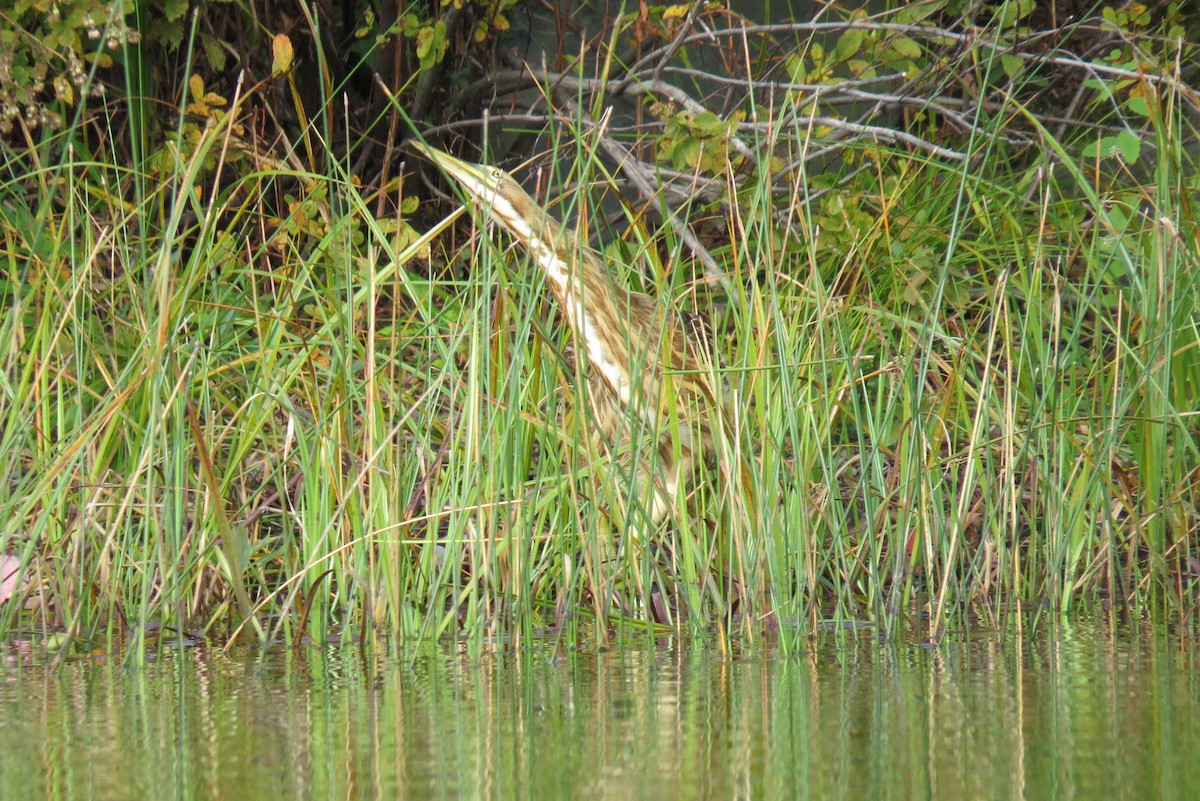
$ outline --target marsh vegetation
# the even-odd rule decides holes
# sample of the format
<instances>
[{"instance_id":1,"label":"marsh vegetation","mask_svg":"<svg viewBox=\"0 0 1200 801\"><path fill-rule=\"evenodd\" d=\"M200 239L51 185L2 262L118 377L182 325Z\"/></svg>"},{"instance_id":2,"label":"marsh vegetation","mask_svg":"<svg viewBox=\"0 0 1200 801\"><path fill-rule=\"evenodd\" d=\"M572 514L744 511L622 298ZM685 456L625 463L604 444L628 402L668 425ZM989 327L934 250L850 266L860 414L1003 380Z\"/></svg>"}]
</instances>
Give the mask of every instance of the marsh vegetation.
<instances>
[{"instance_id":1,"label":"marsh vegetation","mask_svg":"<svg viewBox=\"0 0 1200 801\"><path fill-rule=\"evenodd\" d=\"M20 41L2 82L0 191L0 489L0 637L47 633L99 647L144 646L153 631L213 641L470 637L606 639L628 626L746 638L804 633L818 620L869 621L886 633L911 624L932 637L979 619L1000 626L1104 602L1126 615L1193 625L1200 565L1198 298L1196 20L1165 3L1053 18L1055 4L924 2L878 13L832 4L807 21L766 24L714 3L634 9L581 30L563 8L551 46L509 32L530 10L503 0L444 6L346 4L345 18L289 17L257 4L195 3L196 14L123 15L94 0L71 0L50 12L33 5L4 20ZM504 235L476 230L450 187L403 144L418 134L469 159L502 165L611 262L620 282L708 321L724 394L716 453L663 524L640 538L626 536L611 505L623 496L580 402L584 364L539 271Z\"/></svg>"}]
</instances>

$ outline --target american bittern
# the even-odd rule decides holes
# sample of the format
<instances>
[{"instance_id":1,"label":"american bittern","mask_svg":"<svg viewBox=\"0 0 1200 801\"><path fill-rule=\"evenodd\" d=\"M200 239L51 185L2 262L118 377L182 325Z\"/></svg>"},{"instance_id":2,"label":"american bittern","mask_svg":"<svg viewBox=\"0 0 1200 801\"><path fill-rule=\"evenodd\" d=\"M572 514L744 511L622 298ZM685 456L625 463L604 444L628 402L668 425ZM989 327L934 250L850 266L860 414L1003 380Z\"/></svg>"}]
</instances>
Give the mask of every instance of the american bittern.
<instances>
[{"instance_id":1,"label":"american bittern","mask_svg":"<svg viewBox=\"0 0 1200 801\"><path fill-rule=\"evenodd\" d=\"M644 449L637 469L641 498L655 524L665 516L686 485L696 460L711 454L713 446L709 415L715 401L710 377L713 363L703 331L692 319L662 308L651 296L622 287L606 268L603 258L541 208L511 175L497 168L467 162L415 141L413 146L460 183L479 218L497 221L525 246L546 277L571 326L578 347L582 343L587 354L587 378L594 419L607 447L635 452L630 439L645 437L651 448ZM647 455L654 466L646 470Z\"/></svg>"}]
</instances>

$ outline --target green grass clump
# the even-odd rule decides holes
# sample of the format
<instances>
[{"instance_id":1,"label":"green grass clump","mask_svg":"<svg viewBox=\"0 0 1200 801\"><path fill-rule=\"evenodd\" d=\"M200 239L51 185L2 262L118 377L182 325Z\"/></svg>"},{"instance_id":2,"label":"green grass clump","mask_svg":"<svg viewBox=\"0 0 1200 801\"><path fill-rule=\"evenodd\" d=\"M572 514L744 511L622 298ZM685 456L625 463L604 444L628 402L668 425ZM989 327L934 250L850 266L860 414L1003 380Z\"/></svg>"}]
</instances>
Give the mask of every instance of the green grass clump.
<instances>
[{"instance_id":1,"label":"green grass clump","mask_svg":"<svg viewBox=\"0 0 1200 801\"><path fill-rule=\"evenodd\" d=\"M1197 575L1198 241L1193 130L1167 87L1146 113L1154 139L1134 166L1118 152L1078 158L1079 141L1040 128L1038 153L1006 151L1001 121L958 162L881 146L849 148L827 175L771 168L812 145L802 108L783 109L754 145L763 162L748 181L730 170L713 250L729 276L725 287L695 276L682 244L636 220L606 246L626 267L621 278L657 295L669 310L701 311L711 319L724 379L718 452L670 523L638 540L622 530L613 507L623 479L592 443L569 333L527 256L504 241L425 211L420 235L407 182L366 194L341 162L274 161L241 128L239 113L190 108L171 135L123 165L115 123L92 118L35 143L6 143L0 183L0 553L20 569L15 592L0 605L0 637L54 630L111 648L143 645L155 630L215 639L433 638L466 633L514 641L552 631L574 642L632 627L728 635L807 631L818 619L871 620L889 634L911 621L936 636L950 626L1056 614L1102 599L1132 614L1192 622ZM573 186L610 185L588 132L554 146ZM582 192L555 213L597 220L596 198ZM388 202L411 216L403 222L375 213ZM305 153L328 149L310 129Z\"/></svg>"}]
</instances>

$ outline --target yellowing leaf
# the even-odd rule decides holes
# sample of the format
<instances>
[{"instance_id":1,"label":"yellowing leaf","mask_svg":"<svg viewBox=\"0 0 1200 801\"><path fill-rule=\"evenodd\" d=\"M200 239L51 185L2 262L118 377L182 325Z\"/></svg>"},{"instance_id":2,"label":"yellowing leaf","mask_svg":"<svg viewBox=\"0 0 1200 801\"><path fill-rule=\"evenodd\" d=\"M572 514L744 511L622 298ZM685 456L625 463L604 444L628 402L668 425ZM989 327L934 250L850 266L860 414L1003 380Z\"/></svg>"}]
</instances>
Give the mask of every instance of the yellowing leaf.
<instances>
[{"instance_id":1,"label":"yellowing leaf","mask_svg":"<svg viewBox=\"0 0 1200 801\"><path fill-rule=\"evenodd\" d=\"M890 42L891 49L901 57L909 59L916 59L920 58L922 52L920 44L908 37L904 36L900 36Z\"/></svg>"},{"instance_id":2,"label":"yellowing leaf","mask_svg":"<svg viewBox=\"0 0 1200 801\"><path fill-rule=\"evenodd\" d=\"M53 82L56 98L62 101L68 105L73 105L75 100L73 84L64 76L58 76Z\"/></svg>"},{"instance_id":3,"label":"yellowing leaf","mask_svg":"<svg viewBox=\"0 0 1200 801\"><path fill-rule=\"evenodd\" d=\"M294 48L287 34L280 33L275 35L272 44L273 63L272 68L274 74L281 74L289 71L294 59Z\"/></svg>"}]
</instances>

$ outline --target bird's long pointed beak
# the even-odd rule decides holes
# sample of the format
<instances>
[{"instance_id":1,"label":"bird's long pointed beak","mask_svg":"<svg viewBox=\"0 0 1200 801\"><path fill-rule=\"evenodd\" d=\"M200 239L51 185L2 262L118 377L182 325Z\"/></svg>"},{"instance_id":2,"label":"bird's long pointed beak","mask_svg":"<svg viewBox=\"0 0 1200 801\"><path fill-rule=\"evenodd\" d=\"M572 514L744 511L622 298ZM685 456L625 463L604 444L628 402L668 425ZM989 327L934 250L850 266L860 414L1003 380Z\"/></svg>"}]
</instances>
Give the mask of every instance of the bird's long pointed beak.
<instances>
[{"instance_id":1,"label":"bird's long pointed beak","mask_svg":"<svg viewBox=\"0 0 1200 801\"><path fill-rule=\"evenodd\" d=\"M481 165L470 163L418 141L410 141L412 148L425 156L438 167L464 185L470 194L478 198L484 197L488 191L496 191L496 182L490 178L488 169Z\"/></svg>"},{"instance_id":2,"label":"bird's long pointed beak","mask_svg":"<svg viewBox=\"0 0 1200 801\"><path fill-rule=\"evenodd\" d=\"M523 189L507 174L497 168L466 162L422 143L413 142L414 149L427 157L461 186L467 199L487 219L497 221L528 246L536 248L534 241L548 235L557 238L558 227L550 221Z\"/></svg>"}]
</instances>

